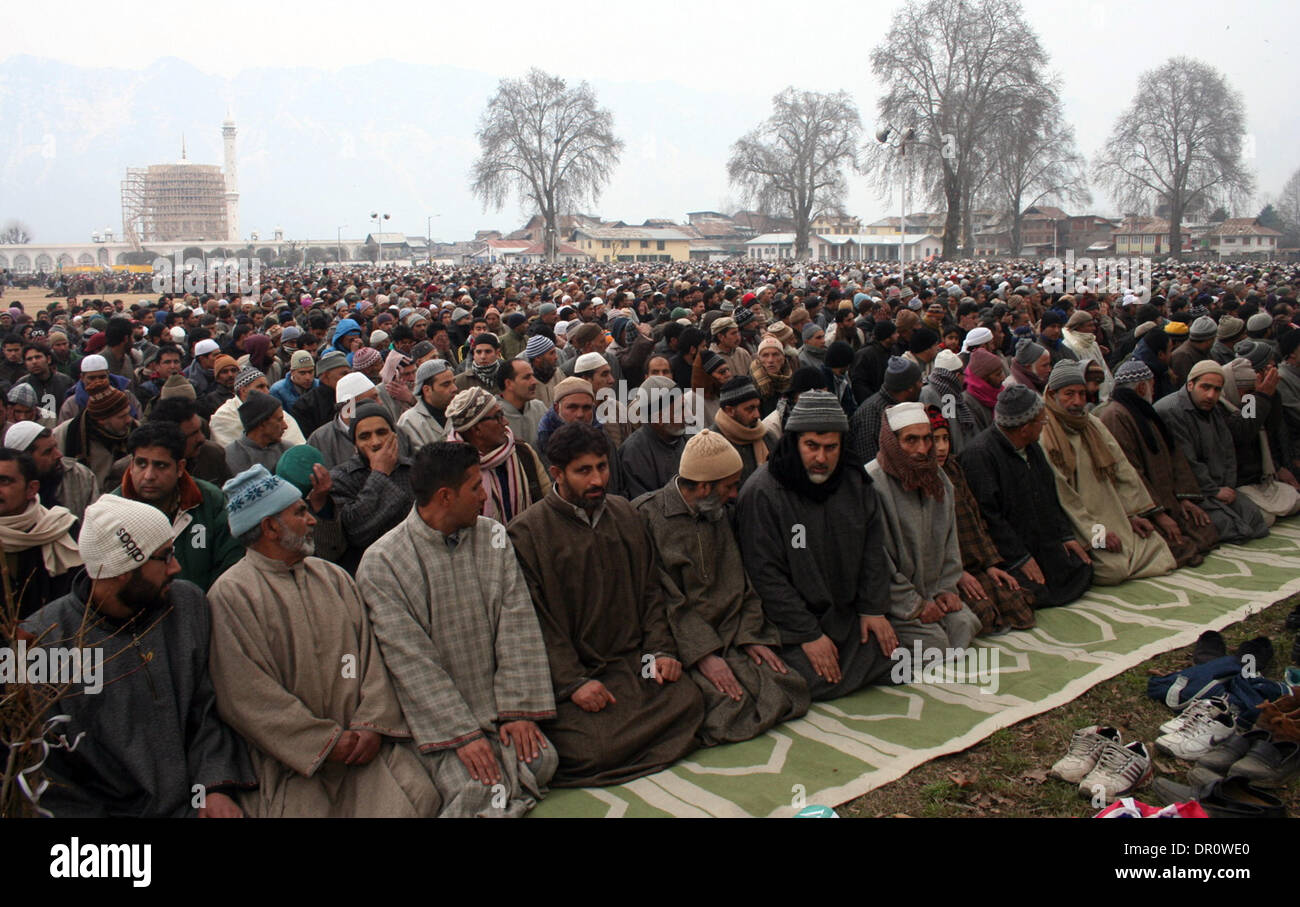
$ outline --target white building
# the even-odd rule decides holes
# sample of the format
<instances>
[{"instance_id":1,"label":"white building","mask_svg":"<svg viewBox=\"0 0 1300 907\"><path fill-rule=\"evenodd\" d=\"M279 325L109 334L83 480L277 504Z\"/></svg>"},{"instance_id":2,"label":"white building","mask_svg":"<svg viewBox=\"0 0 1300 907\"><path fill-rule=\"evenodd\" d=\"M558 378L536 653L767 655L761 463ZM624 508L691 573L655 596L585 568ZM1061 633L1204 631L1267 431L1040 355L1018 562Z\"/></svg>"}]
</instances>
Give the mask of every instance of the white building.
<instances>
[{"instance_id":1,"label":"white building","mask_svg":"<svg viewBox=\"0 0 1300 907\"><path fill-rule=\"evenodd\" d=\"M808 259L818 261L839 261L898 260L900 244L898 236L858 234L825 235L814 234L809 237ZM760 260L794 259L795 233L770 233L758 236L745 243L748 258ZM907 236L903 241L904 256L906 261L918 261L940 255L942 251L942 240L933 234L928 233L923 235Z\"/></svg>"}]
</instances>

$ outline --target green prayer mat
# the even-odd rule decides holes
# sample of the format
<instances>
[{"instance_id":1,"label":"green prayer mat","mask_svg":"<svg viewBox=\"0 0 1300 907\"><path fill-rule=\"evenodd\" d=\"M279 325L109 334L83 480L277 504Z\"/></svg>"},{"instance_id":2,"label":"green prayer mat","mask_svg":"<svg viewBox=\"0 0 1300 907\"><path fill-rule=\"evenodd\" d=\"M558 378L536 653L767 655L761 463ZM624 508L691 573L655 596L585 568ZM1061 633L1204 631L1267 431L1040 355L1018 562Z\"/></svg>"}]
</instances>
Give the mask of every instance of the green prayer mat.
<instances>
[{"instance_id":1,"label":"green prayer mat","mask_svg":"<svg viewBox=\"0 0 1300 907\"><path fill-rule=\"evenodd\" d=\"M1192 644L1203 631L1231 625L1300 589L1300 518L1277 522L1268 538L1217 548L1199 567L1178 569L1165 577L1132 581L1114 587L1095 587L1072 605L1037 612L1038 627L975 643L977 647L997 649L997 692L981 692L981 676L968 684L923 683L870 688L837 700L814 704L805 718L784 723L754 740L699 750L668 770L615 787L552 790L531 814L542 817L701 817L792 816L803 804L839 805L895 780L931 759L967 749L1000 729L1069 702L1096 685L1164 652Z\"/></svg>"}]
</instances>

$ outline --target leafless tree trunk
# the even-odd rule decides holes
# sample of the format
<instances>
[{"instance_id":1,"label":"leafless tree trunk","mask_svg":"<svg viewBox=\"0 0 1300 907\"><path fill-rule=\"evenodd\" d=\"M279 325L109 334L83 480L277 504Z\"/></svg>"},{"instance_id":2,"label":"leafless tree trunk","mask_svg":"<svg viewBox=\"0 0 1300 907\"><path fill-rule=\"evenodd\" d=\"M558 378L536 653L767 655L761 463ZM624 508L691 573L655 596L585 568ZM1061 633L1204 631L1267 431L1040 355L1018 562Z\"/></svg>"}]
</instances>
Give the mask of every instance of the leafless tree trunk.
<instances>
[{"instance_id":1,"label":"leafless tree trunk","mask_svg":"<svg viewBox=\"0 0 1300 907\"><path fill-rule=\"evenodd\" d=\"M586 82L570 89L563 80L532 68L522 80L502 80L485 110L477 136L482 151L472 170L472 191L488 206L500 209L511 194L536 208L544 220L544 237L547 261L555 261L559 240L559 215L586 200L595 202L618 162L624 145L614 134L612 113L598 106L594 92Z\"/></svg>"},{"instance_id":2,"label":"leafless tree trunk","mask_svg":"<svg viewBox=\"0 0 1300 907\"><path fill-rule=\"evenodd\" d=\"M773 98L773 111L769 119L734 143L728 165L729 178L759 210L789 216L795 223L795 258L804 258L808 255L812 220L824 213L841 213L846 187L844 166L857 170L861 125L859 114L848 94L843 91L832 94L798 91L791 86Z\"/></svg>"},{"instance_id":3,"label":"leafless tree trunk","mask_svg":"<svg viewBox=\"0 0 1300 907\"><path fill-rule=\"evenodd\" d=\"M1254 189L1254 178L1242 159L1245 117L1243 100L1214 68L1198 60L1178 56L1140 77L1133 104L1117 121L1093 169L1095 181L1108 189L1127 210L1140 210L1163 202L1169 206L1170 252L1176 259L1181 257L1181 222L1186 211L1206 208L1218 201L1243 201Z\"/></svg>"}]
</instances>

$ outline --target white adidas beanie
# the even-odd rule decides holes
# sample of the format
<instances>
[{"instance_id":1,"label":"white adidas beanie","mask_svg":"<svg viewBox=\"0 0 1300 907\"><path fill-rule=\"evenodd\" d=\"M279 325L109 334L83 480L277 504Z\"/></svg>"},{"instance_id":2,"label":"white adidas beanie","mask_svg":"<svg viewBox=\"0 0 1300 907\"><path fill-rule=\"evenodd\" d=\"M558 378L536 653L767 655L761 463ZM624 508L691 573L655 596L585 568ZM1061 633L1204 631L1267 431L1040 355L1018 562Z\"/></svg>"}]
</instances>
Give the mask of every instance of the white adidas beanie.
<instances>
[{"instance_id":1,"label":"white adidas beanie","mask_svg":"<svg viewBox=\"0 0 1300 907\"><path fill-rule=\"evenodd\" d=\"M107 493L86 508L78 543L79 550L86 570L91 579L106 579L121 576L142 566L150 556L173 541L172 527L166 516L152 505Z\"/></svg>"}]
</instances>

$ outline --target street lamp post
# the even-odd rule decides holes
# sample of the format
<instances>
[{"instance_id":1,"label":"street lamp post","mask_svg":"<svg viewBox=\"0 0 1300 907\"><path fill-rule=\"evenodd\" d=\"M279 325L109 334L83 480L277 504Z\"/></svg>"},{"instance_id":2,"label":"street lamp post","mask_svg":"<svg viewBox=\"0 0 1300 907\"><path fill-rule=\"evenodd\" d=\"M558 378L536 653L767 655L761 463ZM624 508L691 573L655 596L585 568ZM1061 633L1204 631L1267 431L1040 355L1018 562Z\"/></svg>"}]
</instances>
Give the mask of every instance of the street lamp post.
<instances>
[{"instance_id":1,"label":"street lamp post","mask_svg":"<svg viewBox=\"0 0 1300 907\"><path fill-rule=\"evenodd\" d=\"M381 214L377 212L372 212L370 216L375 225L375 231L376 241L378 245L378 266L382 267L383 256L382 221L390 220L390 214L386 213Z\"/></svg>"},{"instance_id":2,"label":"street lamp post","mask_svg":"<svg viewBox=\"0 0 1300 907\"><path fill-rule=\"evenodd\" d=\"M341 225L337 227L336 246L336 252L338 256L338 262L342 265L343 258L341 252L341 230L349 225Z\"/></svg>"},{"instance_id":3,"label":"street lamp post","mask_svg":"<svg viewBox=\"0 0 1300 907\"><path fill-rule=\"evenodd\" d=\"M876 132L875 136L877 141L894 149L906 165L906 148L909 143L915 141L917 133L911 126L901 131L891 124L887 124ZM906 174L900 172L900 241L899 246L900 282L905 272L905 240L908 180Z\"/></svg>"},{"instance_id":4,"label":"street lamp post","mask_svg":"<svg viewBox=\"0 0 1300 907\"><path fill-rule=\"evenodd\" d=\"M432 261L432 247L431 224L432 219L442 216L439 213L434 215L428 215L426 219L426 246L428 262L430 265Z\"/></svg>"}]
</instances>

